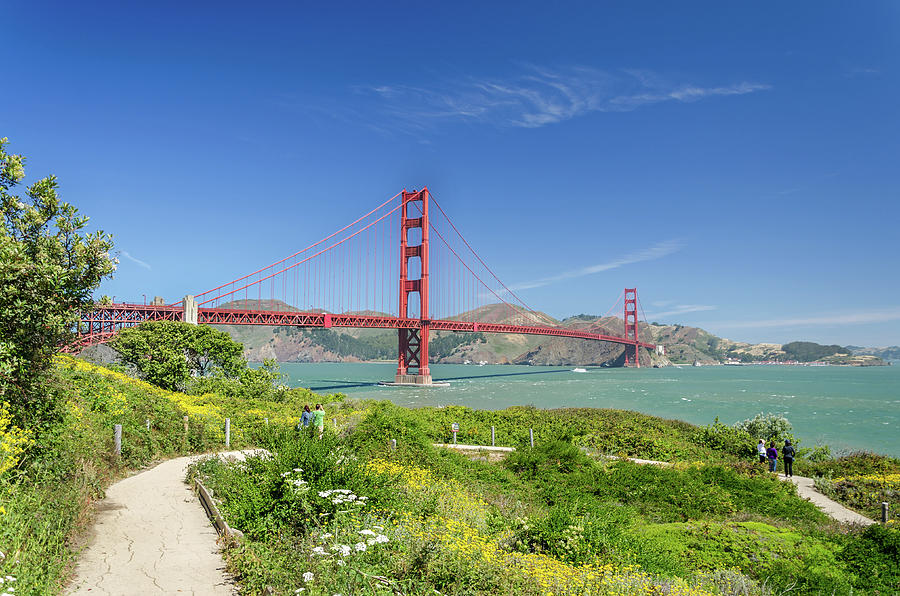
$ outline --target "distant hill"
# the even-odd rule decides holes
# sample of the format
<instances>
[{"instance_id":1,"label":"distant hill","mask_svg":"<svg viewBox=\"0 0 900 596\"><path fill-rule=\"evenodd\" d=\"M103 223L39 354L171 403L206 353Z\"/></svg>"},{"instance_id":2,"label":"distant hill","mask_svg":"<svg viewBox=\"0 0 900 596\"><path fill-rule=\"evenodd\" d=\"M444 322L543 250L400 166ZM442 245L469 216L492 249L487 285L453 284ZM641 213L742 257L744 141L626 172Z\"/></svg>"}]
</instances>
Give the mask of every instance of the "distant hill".
<instances>
[{"instance_id":1,"label":"distant hill","mask_svg":"<svg viewBox=\"0 0 900 596\"><path fill-rule=\"evenodd\" d=\"M874 356L886 360L900 360L900 346L878 347L873 347L845 346L845 348L855 355L867 355Z\"/></svg>"},{"instance_id":2,"label":"distant hill","mask_svg":"<svg viewBox=\"0 0 900 596\"><path fill-rule=\"evenodd\" d=\"M430 346L430 358L433 363L476 363L505 364L623 366L625 348L620 344L547 336L477 333L432 332ZM787 344L749 344L720 338L696 327L642 323L638 324L638 339L665 346L666 356L660 356L641 350L641 366L664 366L681 363L718 364L729 360L747 362L796 360L801 361L824 360L830 363L862 365L884 363L874 355L851 353L849 349L803 342ZM338 328L324 329L318 328L235 326L219 326L245 345L245 356L253 362L273 358L283 362L346 362L372 360L395 360L397 356L397 332L393 330ZM621 336L624 328L623 319L611 316L577 315L560 321L541 312L522 314L502 304L491 304L459 315L451 319L511 324L561 326L595 333ZM250 299L223 304L220 308L290 311L299 310L280 301ZM374 310L352 314L385 315Z\"/></svg>"}]
</instances>

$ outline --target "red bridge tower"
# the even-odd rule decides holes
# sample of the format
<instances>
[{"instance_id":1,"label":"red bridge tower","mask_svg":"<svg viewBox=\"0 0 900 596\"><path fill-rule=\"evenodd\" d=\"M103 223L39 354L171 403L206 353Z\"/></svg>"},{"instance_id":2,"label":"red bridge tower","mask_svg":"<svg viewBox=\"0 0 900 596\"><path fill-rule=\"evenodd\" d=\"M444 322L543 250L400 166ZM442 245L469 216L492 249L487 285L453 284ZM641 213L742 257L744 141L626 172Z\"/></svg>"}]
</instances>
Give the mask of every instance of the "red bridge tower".
<instances>
[{"instance_id":1,"label":"red bridge tower","mask_svg":"<svg viewBox=\"0 0 900 596\"><path fill-rule=\"evenodd\" d=\"M400 272L399 317L409 319L409 295L417 292L419 303L418 328L399 328L399 358L395 383L425 385L433 384L428 364L428 353L430 322L428 310L429 298L429 192L427 187L419 191L408 192L404 190L402 194L401 221L401 251ZM416 257L420 259L420 276L415 279L409 279L409 260ZM408 235L410 230L420 229L421 242L410 246ZM409 209L412 205L418 213L419 217L410 217Z\"/></svg>"},{"instance_id":2,"label":"red bridge tower","mask_svg":"<svg viewBox=\"0 0 900 596\"><path fill-rule=\"evenodd\" d=\"M624 344L625 363L625 367L632 366L640 368L639 355L638 332L637 303L636 288L625 288L624 293L624 338L634 342ZM628 352L633 349L633 362Z\"/></svg>"}]
</instances>

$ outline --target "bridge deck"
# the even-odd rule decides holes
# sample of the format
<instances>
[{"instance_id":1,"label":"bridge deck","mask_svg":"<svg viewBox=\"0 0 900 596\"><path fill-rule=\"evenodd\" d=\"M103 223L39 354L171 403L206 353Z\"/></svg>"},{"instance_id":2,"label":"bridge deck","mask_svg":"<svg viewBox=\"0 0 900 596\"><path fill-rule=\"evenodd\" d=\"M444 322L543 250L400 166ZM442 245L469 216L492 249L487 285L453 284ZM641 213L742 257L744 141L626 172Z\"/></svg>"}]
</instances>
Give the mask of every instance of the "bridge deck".
<instances>
[{"instance_id":1,"label":"bridge deck","mask_svg":"<svg viewBox=\"0 0 900 596\"><path fill-rule=\"evenodd\" d=\"M198 323L217 325L246 325L312 327L325 328L340 327L386 329L420 329L425 322L416 318L314 312L247 310L238 310L215 308L198 308ZM160 306L121 304L100 306L93 312L84 314L79 332L81 345L104 341L121 329L149 320L183 320L182 306ZM449 320L430 320L430 330L440 331L498 333L538 335L583 339L631 345L654 349L654 344L626 339L622 337L566 328Z\"/></svg>"}]
</instances>

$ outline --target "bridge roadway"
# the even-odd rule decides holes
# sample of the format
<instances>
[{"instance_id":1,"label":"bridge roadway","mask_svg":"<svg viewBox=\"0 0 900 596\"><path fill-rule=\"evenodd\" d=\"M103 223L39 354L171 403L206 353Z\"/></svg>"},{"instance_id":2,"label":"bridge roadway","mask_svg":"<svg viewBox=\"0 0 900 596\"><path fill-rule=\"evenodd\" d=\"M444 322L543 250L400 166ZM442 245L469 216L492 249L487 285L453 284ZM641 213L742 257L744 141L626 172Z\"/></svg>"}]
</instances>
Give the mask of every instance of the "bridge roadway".
<instances>
[{"instance_id":1,"label":"bridge roadway","mask_svg":"<svg viewBox=\"0 0 900 596\"><path fill-rule=\"evenodd\" d=\"M426 322L417 318L411 318L318 312L243 310L212 308L197 308L197 322L201 324L225 325L290 326L327 328L338 327L387 329L421 329ZM95 310L82 315L79 344L84 345L104 341L123 328L151 320L167 320L182 321L184 316L183 307L171 305L159 306L132 304L113 304L99 307ZM575 329L438 319L427 321L430 330L441 331L499 333L553 336L602 341L655 349L654 344L632 340L617 336L594 333Z\"/></svg>"}]
</instances>

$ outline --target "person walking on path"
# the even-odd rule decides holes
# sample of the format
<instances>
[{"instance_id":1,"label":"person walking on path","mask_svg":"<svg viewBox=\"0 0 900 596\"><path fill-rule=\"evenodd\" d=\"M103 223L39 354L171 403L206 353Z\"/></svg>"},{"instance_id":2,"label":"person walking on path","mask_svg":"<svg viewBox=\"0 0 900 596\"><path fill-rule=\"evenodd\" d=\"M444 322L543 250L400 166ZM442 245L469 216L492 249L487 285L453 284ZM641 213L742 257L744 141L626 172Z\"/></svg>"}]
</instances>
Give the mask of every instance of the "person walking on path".
<instances>
[{"instance_id":1,"label":"person walking on path","mask_svg":"<svg viewBox=\"0 0 900 596\"><path fill-rule=\"evenodd\" d=\"M795 452L790 440L785 440L785 444L782 453L784 464L784 472L786 477L793 477L792 468Z\"/></svg>"},{"instance_id":2,"label":"person walking on path","mask_svg":"<svg viewBox=\"0 0 900 596\"><path fill-rule=\"evenodd\" d=\"M308 428L313 419L313 415L308 404L305 404L303 412L301 416L301 424L303 429Z\"/></svg>"},{"instance_id":3,"label":"person walking on path","mask_svg":"<svg viewBox=\"0 0 900 596\"><path fill-rule=\"evenodd\" d=\"M320 440L323 436L324 430L324 410L321 404L315 404L315 410L313 413L313 426L318 428L318 437Z\"/></svg>"},{"instance_id":4,"label":"person walking on path","mask_svg":"<svg viewBox=\"0 0 900 596\"><path fill-rule=\"evenodd\" d=\"M766 448L763 440L760 438L757 448L760 463L766 463L767 459Z\"/></svg>"},{"instance_id":5,"label":"person walking on path","mask_svg":"<svg viewBox=\"0 0 900 596\"><path fill-rule=\"evenodd\" d=\"M769 472L775 472L777 467L777 457L778 453L774 441L772 441L769 448L765 451L768 459L769 467Z\"/></svg>"}]
</instances>

